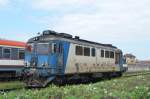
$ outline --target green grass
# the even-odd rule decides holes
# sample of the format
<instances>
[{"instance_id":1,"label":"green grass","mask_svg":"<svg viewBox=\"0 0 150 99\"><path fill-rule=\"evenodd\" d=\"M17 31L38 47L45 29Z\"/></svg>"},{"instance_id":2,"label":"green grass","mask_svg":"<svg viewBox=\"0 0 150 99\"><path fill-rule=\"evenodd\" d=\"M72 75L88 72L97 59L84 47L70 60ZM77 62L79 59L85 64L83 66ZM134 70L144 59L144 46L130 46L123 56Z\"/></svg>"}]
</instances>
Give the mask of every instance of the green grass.
<instances>
[{"instance_id":1,"label":"green grass","mask_svg":"<svg viewBox=\"0 0 150 99\"><path fill-rule=\"evenodd\" d=\"M118 78L110 80L101 81L93 84L89 84L83 85L85 84L75 85L68 85L59 87L55 85L49 85L49 87L41 89L23 89L10 92L1 94L0 97L0 99L150 99L150 75L145 75L141 76L138 76L122 78Z\"/></svg>"},{"instance_id":2,"label":"green grass","mask_svg":"<svg viewBox=\"0 0 150 99\"><path fill-rule=\"evenodd\" d=\"M9 82L0 82L0 90L4 90L11 89L16 88L14 89L19 88L23 88L24 84L23 82L16 81L13 81Z\"/></svg>"}]
</instances>

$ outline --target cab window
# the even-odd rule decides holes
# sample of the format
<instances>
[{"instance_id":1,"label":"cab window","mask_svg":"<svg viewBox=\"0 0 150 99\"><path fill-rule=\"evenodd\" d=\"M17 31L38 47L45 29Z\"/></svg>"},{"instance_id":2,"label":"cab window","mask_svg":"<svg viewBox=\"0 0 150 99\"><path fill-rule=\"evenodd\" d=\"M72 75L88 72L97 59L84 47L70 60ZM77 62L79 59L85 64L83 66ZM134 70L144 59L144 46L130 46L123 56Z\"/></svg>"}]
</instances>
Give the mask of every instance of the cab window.
<instances>
[{"instance_id":1,"label":"cab window","mask_svg":"<svg viewBox=\"0 0 150 99\"><path fill-rule=\"evenodd\" d=\"M50 47L48 43L44 44L46 43L40 43L42 44L37 44L37 53L40 54L48 54L49 52Z\"/></svg>"},{"instance_id":2,"label":"cab window","mask_svg":"<svg viewBox=\"0 0 150 99\"><path fill-rule=\"evenodd\" d=\"M59 46L59 52L60 54L63 53L63 44L60 43Z\"/></svg>"},{"instance_id":3,"label":"cab window","mask_svg":"<svg viewBox=\"0 0 150 99\"><path fill-rule=\"evenodd\" d=\"M56 43L52 43L52 53L56 53L57 51L57 44Z\"/></svg>"}]
</instances>

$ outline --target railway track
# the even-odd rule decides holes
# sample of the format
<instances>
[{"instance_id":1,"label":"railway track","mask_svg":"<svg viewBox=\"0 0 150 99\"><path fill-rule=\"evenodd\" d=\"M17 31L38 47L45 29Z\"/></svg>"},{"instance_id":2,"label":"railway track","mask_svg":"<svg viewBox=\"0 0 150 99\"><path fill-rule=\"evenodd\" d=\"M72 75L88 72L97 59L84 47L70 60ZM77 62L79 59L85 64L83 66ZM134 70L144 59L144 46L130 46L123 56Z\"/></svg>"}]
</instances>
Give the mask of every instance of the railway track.
<instances>
[{"instance_id":1,"label":"railway track","mask_svg":"<svg viewBox=\"0 0 150 99\"><path fill-rule=\"evenodd\" d=\"M21 90L23 88L12 88L8 89L3 89L1 90L0 88L0 95L3 94L4 94L11 91Z\"/></svg>"},{"instance_id":2,"label":"railway track","mask_svg":"<svg viewBox=\"0 0 150 99\"><path fill-rule=\"evenodd\" d=\"M3 93L12 91L19 90L24 88L24 84L20 81L10 81L6 82L7 81L4 82L0 82L0 94L4 94Z\"/></svg>"},{"instance_id":3,"label":"railway track","mask_svg":"<svg viewBox=\"0 0 150 99\"><path fill-rule=\"evenodd\" d=\"M140 71L142 72L126 72L121 78L131 77L136 76L145 75L149 75L150 73L150 71L144 72ZM15 88L16 87L6 88L0 89L0 94L3 94L7 92L13 91L20 90L26 87L22 85L22 86ZM14 82L9 82L12 83L16 83ZM1 83L0 82L0 84L1 84ZM8 82L8 84L9 84L9 83Z\"/></svg>"},{"instance_id":4,"label":"railway track","mask_svg":"<svg viewBox=\"0 0 150 99\"><path fill-rule=\"evenodd\" d=\"M150 71L145 71L147 72L140 71L142 72L127 72L121 77L129 77L136 76L145 75L149 75L150 73Z\"/></svg>"}]
</instances>

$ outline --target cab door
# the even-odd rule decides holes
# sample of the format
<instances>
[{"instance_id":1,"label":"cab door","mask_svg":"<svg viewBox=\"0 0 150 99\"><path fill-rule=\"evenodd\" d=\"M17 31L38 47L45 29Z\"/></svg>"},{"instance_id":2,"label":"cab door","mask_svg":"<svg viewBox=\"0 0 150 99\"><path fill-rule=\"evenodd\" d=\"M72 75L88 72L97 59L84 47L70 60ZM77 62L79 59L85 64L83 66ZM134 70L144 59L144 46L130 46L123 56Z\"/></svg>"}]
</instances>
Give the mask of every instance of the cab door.
<instances>
[{"instance_id":1,"label":"cab door","mask_svg":"<svg viewBox=\"0 0 150 99\"><path fill-rule=\"evenodd\" d=\"M57 56L57 73L59 74L63 74L64 68L64 60L63 62L64 58L63 51L64 53L63 49L63 45L62 42L59 42L57 46L58 47Z\"/></svg>"},{"instance_id":2,"label":"cab door","mask_svg":"<svg viewBox=\"0 0 150 99\"><path fill-rule=\"evenodd\" d=\"M63 43L61 42L53 42L51 46L52 46L52 52L50 56L50 62L53 68L55 68L55 73L58 74L63 74L64 68L63 69L64 66L63 57L64 59L63 54Z\"/></svg>"},{"instance_id":3,"label":"cab door","mask_svg":"<svg viewBox=\"0 0 150 99\"><path fill-rule=\"evenodd\" d=\"M123 70L123 62L122 57L123 59L122 52L120 51L116 51L115 54L115 64L119 66L121 71Z\"/></svg>"}]
</instances>

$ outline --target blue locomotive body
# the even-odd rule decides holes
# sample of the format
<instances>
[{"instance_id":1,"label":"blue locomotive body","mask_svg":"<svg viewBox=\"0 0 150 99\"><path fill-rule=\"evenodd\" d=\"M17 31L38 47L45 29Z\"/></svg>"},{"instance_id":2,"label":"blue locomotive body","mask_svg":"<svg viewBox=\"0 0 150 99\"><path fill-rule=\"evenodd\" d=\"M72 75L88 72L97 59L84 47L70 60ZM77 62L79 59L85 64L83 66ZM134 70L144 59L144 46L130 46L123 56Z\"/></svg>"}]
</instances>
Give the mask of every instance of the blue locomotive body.
<instances>
[{"instance_id":1,"label":"blue locomotive body","mask_svg":"<svg viewBox=\"0 0 150 99\"><path fill-rule=\"evenodd\" d=\"M109 76L116 75L121 76L121 75L123 71L123 62L122 51L120 50L116 47L109 44L102 44L94 42L83 40L78 37L72 38L72 36L68 34L62 33L57 33L53 31L47 30L49 31L44 31L42 35L32 38L28 41L26 50L25 55L25 70L27 78L25 82L27 86L34 87L43 87L47 85L50 82L58 80L62 82L65 80L70 79L80 78L82 74L82 76L91 78L92 77L102 77L106 75Z\"/></svg>"}]
</instances>

